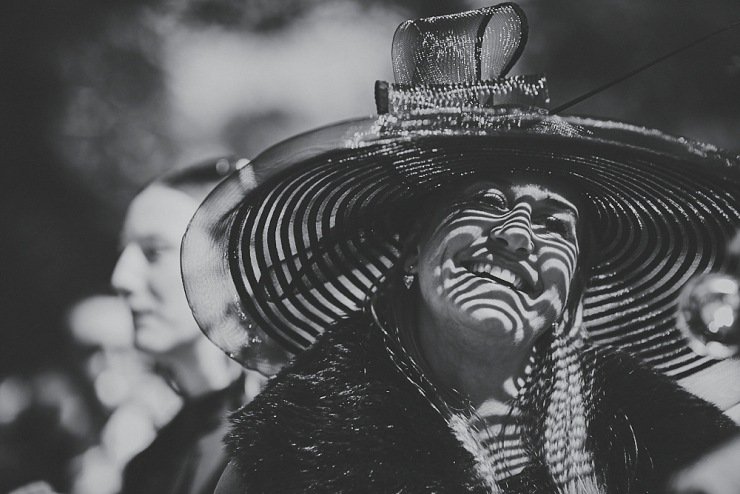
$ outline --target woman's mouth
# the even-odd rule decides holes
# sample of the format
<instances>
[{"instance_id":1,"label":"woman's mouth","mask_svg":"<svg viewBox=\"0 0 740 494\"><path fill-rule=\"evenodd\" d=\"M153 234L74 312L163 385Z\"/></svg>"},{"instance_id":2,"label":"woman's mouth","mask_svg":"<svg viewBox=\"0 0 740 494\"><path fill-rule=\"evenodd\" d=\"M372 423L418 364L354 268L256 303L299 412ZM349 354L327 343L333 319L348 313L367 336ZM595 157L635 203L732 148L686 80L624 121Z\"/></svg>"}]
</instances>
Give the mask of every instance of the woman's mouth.
<instances>
[{"instance_id":1,"label":"woman's mouth","mask_svg":"<svg viewBox=\"0 0 740 494\"><path fill-rule=\"evenodd\" d=\"M498 283L520 291L524 288L525 284L521 276L518 275L510 270L488 262L479 262L471 262L466 268L476 276L483 277Z\"/></svg>"},{"instance_id":2,"label":"woman's mouth","mask_svg":"<svg viewBox=\"0 0 740 494\"><path fill-rule=\"evenodd\" d=\"M529 294L535 293L536 281L526 268L518 263L497 258L497 256L487 255L487 256L461 261L460 265L472 274L476 276L521 292Z\"/></svg>"}]
</instances>

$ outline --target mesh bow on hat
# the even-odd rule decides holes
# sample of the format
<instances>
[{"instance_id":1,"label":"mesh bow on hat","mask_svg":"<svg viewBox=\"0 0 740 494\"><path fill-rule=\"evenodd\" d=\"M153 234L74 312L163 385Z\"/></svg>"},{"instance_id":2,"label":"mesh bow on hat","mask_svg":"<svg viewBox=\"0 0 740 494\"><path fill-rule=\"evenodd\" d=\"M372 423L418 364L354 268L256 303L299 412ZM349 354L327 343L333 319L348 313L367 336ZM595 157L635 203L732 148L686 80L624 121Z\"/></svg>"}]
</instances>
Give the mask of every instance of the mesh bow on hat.
<instances>
[{"instance_id":1,"label":"mesh bow on hat","mask_svg":"<svg viewBox=\"0 0 740 494\"><path fill-rule=\"evenodd\" d=\"M595 343L619 345L671 376L683 376L711 364L710 360L692 353L675 327L676 302L682 287L696 274L721 269L730 261L724 248L740 224L738 159L709 146L666 135L656 130L589 118L551 116L542 108L549 102L543 76L503 77L519 56L526 40L527 24L518 6L504 4L471 12L402 23L394 37L393 56L396 84L377 83L376 94L379 116L345 122L303 134L271 148L227 180L207 198L194 217L183 243L183 270L186 290L194 315L209 339L243 364L259 349L259 328L294 353L306 348L328 327L364 306L369 295L399 259L405 232L426 213L418 207L430 197L464 180L494 180L523 173L569 182L588 199L595 244L590 246L592 268L584 301L584 324Z\"/></svg>"}]
</instances>

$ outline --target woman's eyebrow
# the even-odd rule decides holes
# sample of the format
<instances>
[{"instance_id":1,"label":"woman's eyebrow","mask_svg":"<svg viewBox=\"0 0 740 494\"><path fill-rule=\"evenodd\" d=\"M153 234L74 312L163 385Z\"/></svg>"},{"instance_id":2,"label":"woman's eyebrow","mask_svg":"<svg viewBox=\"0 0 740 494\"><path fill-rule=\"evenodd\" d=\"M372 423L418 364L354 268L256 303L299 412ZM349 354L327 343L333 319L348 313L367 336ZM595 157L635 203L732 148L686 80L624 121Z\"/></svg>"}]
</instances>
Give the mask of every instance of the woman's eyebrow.
<instances>
[{"instance_id":1,"label":"woman's eyebrow","mask_svg":"<svg viewBox=\"0 0 740 494\"><path fill-rule=\"evenodd\" d=\"M482 191L481 191L473 195L473 197L480 198L492 198L501 199L506 202L510 199L501 191L491 189Z\"/></svg>"},{"instance_id":2,"label":"woman's eyebrow","mask_svg":"<svg viewBox=\"0 0 740 494\"><path fill-rule=\"evenodd\" d=\"M575 205L563 199L551 196L538 201L538 203L552 209L563 209L577 217L578 215L578 210Z\"/></svg>"}]
</instances>

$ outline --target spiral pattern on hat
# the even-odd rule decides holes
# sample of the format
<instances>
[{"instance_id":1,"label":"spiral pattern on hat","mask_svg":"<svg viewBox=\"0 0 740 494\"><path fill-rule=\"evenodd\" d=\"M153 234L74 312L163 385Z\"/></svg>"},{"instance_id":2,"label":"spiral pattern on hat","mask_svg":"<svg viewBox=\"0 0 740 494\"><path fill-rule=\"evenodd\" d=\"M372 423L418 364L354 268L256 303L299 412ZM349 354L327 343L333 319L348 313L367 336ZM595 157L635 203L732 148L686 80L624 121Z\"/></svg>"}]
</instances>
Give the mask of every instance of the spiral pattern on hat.
<instances>
[{"instance_id":1,"label":"spiral pattern on hat","mask_svg":"<svg viewBox=\"0 0 740 494\"><path fill-rule=\"evenodd\" d=\"M370 292L399 258L403 237L413 223L424 221L425 212L417 209L430 194L437 194L461 180L509 178L523 172L567 180L587 198L595 241L590 248L592 272L586 289L584 321L593 341L616 346L630 352L669 375L682 376L707 364L708 360L692 353L675 327L676 300L682 287L693 275L721 268L727 262L724 247L740 223L736 199L739 188L737 181L718 181L715 170L655 152L610 146L596 142L576 146L564 139L547 142L500 137L495 140L470 136L426 137L327 153L272 179L241 210L231 234L230 267L246 311L270 334L294 352L307 347L333 323L362 308Z\"/></svg>"}]
</instances>

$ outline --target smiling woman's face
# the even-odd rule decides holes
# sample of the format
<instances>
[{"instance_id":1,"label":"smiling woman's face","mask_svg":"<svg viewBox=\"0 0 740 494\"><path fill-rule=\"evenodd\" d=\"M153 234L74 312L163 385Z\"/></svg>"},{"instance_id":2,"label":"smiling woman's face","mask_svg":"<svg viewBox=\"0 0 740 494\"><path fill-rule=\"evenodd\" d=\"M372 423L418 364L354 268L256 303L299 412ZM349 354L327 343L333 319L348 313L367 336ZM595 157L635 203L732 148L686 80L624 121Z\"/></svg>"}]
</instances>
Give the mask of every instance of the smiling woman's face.
<instances>
[{"instance_id":1,"label":"smiling woman's face","mask_svg":"<svg viewBox=\"0 0 740 494\"><path fill-rule=\"evenodd\" d=\"M487 182L470 185L454 196L449 204L437 215L436 226L428 230L419 245L417 270L422 301L436 320L473 330L509 337L513 343L530 342L559 318L565 306L579 251L576 235L578 216L577 208L567 199L544 186L531 184L502 186Z\"/></svg>"}]
</instances>

